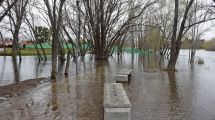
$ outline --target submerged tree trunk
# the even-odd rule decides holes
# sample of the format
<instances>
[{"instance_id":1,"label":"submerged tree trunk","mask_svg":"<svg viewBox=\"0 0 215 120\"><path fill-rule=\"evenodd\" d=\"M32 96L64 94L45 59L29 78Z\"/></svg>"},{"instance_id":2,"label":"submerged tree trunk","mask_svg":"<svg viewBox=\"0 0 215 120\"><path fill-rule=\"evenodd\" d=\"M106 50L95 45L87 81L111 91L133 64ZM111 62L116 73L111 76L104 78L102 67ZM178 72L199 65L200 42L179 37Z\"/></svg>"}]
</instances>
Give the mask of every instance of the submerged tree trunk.
<instances>
[{"instance_id":1,"label":"submerged tree trunk","mask_svg":"<svg viewBox=\"0 0 215 120\"><path fill-rule=\"evenodd\" d=\"M32 42L34 47L35 47L38 57L39 63L42 59L40 52L39 52L37 44L36 45L35 41L31 40L31 42Z\"/></svg>"},{"instance_id":2,"label":"submerged tree trunk","mask_svg":"<svg viewBox=\"0 0 215 120\"><path fill-rule=\"evenodd\" d=\"M15 52L14 56L16 54L20 55L19 56L19 61L21 61L22 60L21 53L19 45L19 40L18 36L19 34L19 30L16 31L15 29L15 32L13 34L13 43L12 47L13 45L13 50L16 50L12 52Z\"/></svg>"},{"instance_id":3,"label":"submerged tree trunk","mask_svg":"<svg viewBox=\"0 0 215 120\"><path fill-rule=\"evenodd\" d=\"M70 63L70 53L71 55L70 51L68 51L67 56L67 60L65 70L65 76L68 76L68 74Z\"/></svg>"},{"instance_id":4,"label":"submerged tree trunk","mask_svg":"<svg viewBox=\"0 0 215 120\"><path fill-rule=\"evenodd\" d=\"M63 19L62 11L64 4L67 1L65 0L58 0L60 1L56 0L52 1L48 0L43 0L46 6L50 23L51 23L52 37L52 53L51 57L52 59L52 63L51 67L52 65L51 75L51 79L56 79L57 75L57 65L58 61L59 47L60 39L59 41L59 36L60 30L62 26L62 17Z\"/></svg>"},{"instance_id":5,"label":"submerged tree trunk","mask_svg":"<svg viewBox=\"0 0 215 120\"><path fill-rule=\"evenodd\" d=\"M44 49L41 43L39 43L40 46L42 50L44 57L45 61L47 61L47 57Z\"/></svg>"},{"instance_id":6,"label":"submerged tree trunk","mask_svg":"<svg viewBox=\"0 0 215 120\"><path fill-rule=\"evenodd\" d=\"M57 72L56 69L57 71L57 66L58 52L58 46L57 42L58 38L57 40L58 35L55 34L57 33L51 33L53 34L52 37L53 35L52 39L53 37L52 44L52 57L51 55L52 61L52 68L51 75L51 79L56 79Z\"/></svg>"},{"instance_id":7,"label":"submerged tree trunk","mask_svg":"<svg viewBox=\"0 0 215 120\"><path fill-rule=\"evenodd\" d=\"M186 26L185 25L188 18L188 15L191 7L192 7L194 0L190 0L187 5L185 9L185 10L179 30L178 31L179 16L179 0L175 0L175 4L174 17L173 32L171 40L170 58L170 59L168 63L168 69L171 70L175 70L176 63L178 58L181 46L182 40L182 39L184 35L187 31L185 30ZM178 32L178 35L177 33Z\"/></svg>"},{"instance_id":8,"label":"submerged tree trunk","mask_svg":"<svg viewBox=\"0 0 215 120\"><path fill-rule=\"evenodd\" d=\"M175 4L174 17L173 32L171 39L171 44L170 55L170 59L168 65L168 69L173 70L175 70L175 67L178 56L177 51L179 51L175 48L177 47L176 43L177 33L178 22L179 12L178 14L179 10L179 1L177 0L175 0Z\"/></svg>"}]
</instances>

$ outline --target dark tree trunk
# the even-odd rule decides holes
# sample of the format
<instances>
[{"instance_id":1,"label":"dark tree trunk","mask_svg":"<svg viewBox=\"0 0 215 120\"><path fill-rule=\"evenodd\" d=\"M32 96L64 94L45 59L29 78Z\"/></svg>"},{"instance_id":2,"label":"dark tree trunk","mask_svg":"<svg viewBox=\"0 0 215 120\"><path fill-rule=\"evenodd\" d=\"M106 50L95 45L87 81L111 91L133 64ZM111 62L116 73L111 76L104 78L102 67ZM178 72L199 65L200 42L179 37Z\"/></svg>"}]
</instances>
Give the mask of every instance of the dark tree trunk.
<instances>
[{"instance_id":1,"label":"dark tree trunk","mask_svg":"<svg viewBox=\"0 0 215 120\"><path fill-rule=\"evenodd\" d=\"M42 59L40 52L39 52L37 44L36 45L35 41L31 40L31 42L32 42L34 47L35 47L38 57L39 63Z\"/></svg>"},{"instance_id":2,"label":"dark tree trunk","mask_svg":"<svg viewBox=\"0 0 215 120\"><path fill-rule=\"evenodd\" d=\"M185 26L188 16L189 11L192 6L192 5L194 1L195 0L190 0L187 6L186 6L184 14L182 20L178 34L178 37L177 35L178 27L179 11L179 0L175 0L175 6L174 17L173 32L171 40L170 58L168 65L168 69L171 70L175 70L176 63L177 61L181 46L183 35L184 35L186 31L185 30Z\"/></svg>"},{"instance_id":3,"label":"dark tree trunk","mask_svg":"<svg viewBox=\"0 0 215 120\"><path fill-rule=\"evenodd\" d=\"M168 69L173 70L175 69L175 67L178 55L177 54L176 45L177 47L176 42L177 35L178 19L179 15L178 17L179 12L178 14L179 10L179 1L177 0L175 0L175 4L174 17L173 32L171 39L171 44L170 55L170 59L168 65Z\"/></svg>"},{"instance_id":4,"label":"dark tree trunk","mask_svg":"<svg viewBox=\"0 0 215 120\"><path fill-rule=\"evenodd\" d=\"M57 40L58 36L56 33L53 33L52 37L53 35L52 39L53 37L52 42L52 58L51 56L52 60L52 66L51 79L56 79L57 71L56 73L57 68L57 64L58 54L58 46L57 42L58 38Z\"/></svg>"},{"instance_id":5,"label":"dark tree trunk","mask_svg":"<svg viewBox=\"0 0 215 120\"><path fill-rule=\"evenodd\" d=\"M21 61L22 60L21 53L19 45L19 37L18 39L19 32L19 28L17 31L16 29L13 35L13 40L12 51L12 55L14 55L18 54L19 56L19 61Z\"/></svg>"},{"instance_id":6,"label":"dark tree trunk","mask_svg":"<svg viewBox=\"0 0 215 120\"><path fill-rule=\"evenodd\" d=\"M0 31L0 36L2 40L3 44L4 52L6 55L6 48L4 40L4 38L1 32Z\"/></svg>"},{"instance_id":7,"label":"dark tree trunk","mask_svg":"<svg viewBox=\"0 0 215 120\"><path fill-rule=\"evenodd\" d=\"M44 57L45 61L47 61L47 57L44 49L41 43L39 43L40 46L42 50Z\"/></svg>"}]
</instances>

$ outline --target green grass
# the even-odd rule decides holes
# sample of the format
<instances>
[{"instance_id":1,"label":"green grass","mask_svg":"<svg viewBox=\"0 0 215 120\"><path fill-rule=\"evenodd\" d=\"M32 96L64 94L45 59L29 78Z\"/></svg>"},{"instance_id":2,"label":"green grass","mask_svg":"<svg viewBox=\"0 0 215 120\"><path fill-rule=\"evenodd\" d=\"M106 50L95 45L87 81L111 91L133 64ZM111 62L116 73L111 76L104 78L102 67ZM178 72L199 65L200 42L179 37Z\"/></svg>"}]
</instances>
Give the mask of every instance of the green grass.
<instances>
[{"instance_id":1,"label":"green grass","mask_svg":"<svg viewBox=\"0 0 215 120\"><path fill-rule=\"evenodd\" d=\"M37 55L37 53L36 49L32 48L28 48L26 49L21 49L21 55L24 56L32 56ZM0 56L10 56L12 52L12 49L11 48L7 48L6 51L6 55L3 50L3 52L0 52ZM46 54L47 55L51 55L52 52L51 49L44 49ZM40 54L43 54L42 49L39 49Z\"/></svg>"}]
</instances>

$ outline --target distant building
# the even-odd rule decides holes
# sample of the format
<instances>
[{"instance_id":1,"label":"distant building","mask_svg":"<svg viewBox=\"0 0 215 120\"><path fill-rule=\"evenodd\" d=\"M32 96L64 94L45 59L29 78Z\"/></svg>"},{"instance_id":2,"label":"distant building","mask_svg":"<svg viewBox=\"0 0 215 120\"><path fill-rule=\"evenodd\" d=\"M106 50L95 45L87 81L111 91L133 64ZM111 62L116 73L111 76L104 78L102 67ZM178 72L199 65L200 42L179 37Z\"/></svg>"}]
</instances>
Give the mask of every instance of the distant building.
<instances>
[{"instance_id":1,"label":"distant building","mask_svg":"<svg viewBox=\"0 0 215 120\"><path fill-rule=\"evenodd\" d=\"M12 47L12 39L6 38L5 40L4 38L4 43L1 39L0 43L0 47L3 47L5 45L7 47Z\"/></svg>"},{"instance_id":2,"label":"distant building","mask_svg":"<svg viewBox=\"0 0 215 120\"><path fill-rule=\"evenodd\" d=\"M32 45L33 44L32 41L25 40L21 40L23 41L19 42L19 45L25 45L23 44L28 45Z\"/></svg>"},{"instance_id":3,"label":"distant building","mask_svg":"<svg viewBox=\"0 0 215 120\"><path fill-rule=\"evenodd\" d=\"M5 47L11 48L12 46L12 39L6 38L5 40L4 38L4 43L1 39L0 42L0 47L3 47L5 44ZM32 45L33 44L32 41L27 40L23 40L19 42L19 45L22 46L25 44L26 45Z\"/></svg>"}]
</instances>

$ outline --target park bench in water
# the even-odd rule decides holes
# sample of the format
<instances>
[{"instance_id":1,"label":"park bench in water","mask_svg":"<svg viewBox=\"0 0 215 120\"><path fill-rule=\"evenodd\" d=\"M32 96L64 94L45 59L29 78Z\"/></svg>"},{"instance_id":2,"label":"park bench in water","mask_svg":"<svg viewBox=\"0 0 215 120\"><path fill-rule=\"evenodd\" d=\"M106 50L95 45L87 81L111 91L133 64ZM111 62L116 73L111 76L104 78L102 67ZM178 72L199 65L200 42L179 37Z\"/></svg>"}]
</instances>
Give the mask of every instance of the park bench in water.
<instances>
[{"instance_id":1,"label":"park bench in water","mask_svg":"<svg viewBox=\"0 0 215 120\"><path fill-rule=\"evenodd\" d=\"M132 74L133 70L131 69L122 69L118 71L115 79L116 79L117 82L128 82L128 81Z\"/></svg>"},{"instance_id":2,"label":"park bench in water","mask_svg":"<svg viewBox=\"0 0 215 120\"><path fill-rule=\"evenodd\" d=\"M120 83L106 83L104 87L104 120L130 120L131 118L131 104L127 95L124 89L122 84Z\"/></svg>"}]
</instances>

